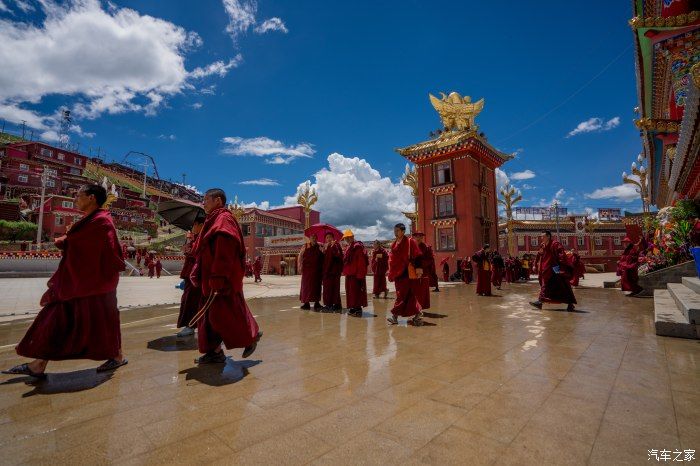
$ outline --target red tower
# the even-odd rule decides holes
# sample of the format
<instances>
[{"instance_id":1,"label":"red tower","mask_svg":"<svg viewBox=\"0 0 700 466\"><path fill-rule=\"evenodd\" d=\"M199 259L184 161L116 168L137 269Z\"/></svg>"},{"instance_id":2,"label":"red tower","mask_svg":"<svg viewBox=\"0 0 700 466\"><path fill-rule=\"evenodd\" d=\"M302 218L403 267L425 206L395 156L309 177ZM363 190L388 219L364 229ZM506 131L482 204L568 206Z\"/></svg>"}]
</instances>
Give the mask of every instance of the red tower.
<instances>
[{"instance_id":1,"label":"red tower","mask_svg":"<svg viewBox=\"0 0 700 466\"><path fill-rule=\"evenodd\" d=\"M434 246L437 264L448 256L451 271L455 270L458 260L468 257L488 242L496 249L498 245L498 220L495 169L513 157L497 150L489 144L474 122L474 118L483 108L483 99L473 104L468 96L463 97L454 92L447 96L442 93L442 99L430 96L433 105L441 117L444 127L435 138L403 148L397 149L398 153L415 165L417 174L418 214L418 229L425 233L427 243Z\"/></svg>"}]
</instances>

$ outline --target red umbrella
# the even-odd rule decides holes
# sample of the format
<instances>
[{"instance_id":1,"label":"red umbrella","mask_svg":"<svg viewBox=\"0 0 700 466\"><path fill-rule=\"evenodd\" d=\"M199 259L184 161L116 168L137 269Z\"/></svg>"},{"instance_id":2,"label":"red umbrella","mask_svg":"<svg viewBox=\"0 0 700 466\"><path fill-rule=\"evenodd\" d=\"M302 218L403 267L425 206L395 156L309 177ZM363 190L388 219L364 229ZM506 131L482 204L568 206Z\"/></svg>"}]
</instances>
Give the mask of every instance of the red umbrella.
<instances>
[{"instance_id":1,"label":"red umbrella","mask_svg":"<svg viewBox=\"0 0 700 466\"><path fill-rule=\"evenodd\" d=\"M312 225L304 231L305 236L310 237L315 235L318 241L321 242L325 241L325 237L327 233L332 233L334 240L339 241L342 237L342 232L332 225L320 223Z\"/></svg>"}]
</instances>

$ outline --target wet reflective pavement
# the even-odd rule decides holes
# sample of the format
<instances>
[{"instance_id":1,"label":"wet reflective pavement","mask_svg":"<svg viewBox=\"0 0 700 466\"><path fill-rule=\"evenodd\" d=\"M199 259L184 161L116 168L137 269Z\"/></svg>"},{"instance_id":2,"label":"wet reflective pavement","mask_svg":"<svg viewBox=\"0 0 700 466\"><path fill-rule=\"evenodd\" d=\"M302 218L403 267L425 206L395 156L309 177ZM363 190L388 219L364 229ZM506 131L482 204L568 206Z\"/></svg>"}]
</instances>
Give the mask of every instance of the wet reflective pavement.
<instances>
[{"instance_id":1,"label":"wet reflective pavement","mask_svg":"<svg viewBox=\"0 0 700 466\"><path fill-rule=\"evenodd\" d=\"M475 296L473 286L458 285L434 294L425 327L387 326L385 318L393 300L374 300L361 318L299 310L294 298L256 299L249 303L266 335L249 360L240 360L241 350L229 351L226 365L195 367L196 342L173 338L177 309L170 306L122 312L124 350L131 362L113 374L96 374L97 361L51 362L47 381L31 382L27 377L5 376L0 377L0 463L119 464L195 463L226 464L648 464L648 449L700 450L700 341L660 338L653 333L653 300L626 298L614 289L577 289L580 313L561 312L562 306L547 306L540 312L527 304L537 294L535 285L512 285L492 298ZM29 325L29 321L0 324L0 347L17 342ZM9 346L0 348L0 364L6 368L21 361Z\"/></svg>"}]
</instances>

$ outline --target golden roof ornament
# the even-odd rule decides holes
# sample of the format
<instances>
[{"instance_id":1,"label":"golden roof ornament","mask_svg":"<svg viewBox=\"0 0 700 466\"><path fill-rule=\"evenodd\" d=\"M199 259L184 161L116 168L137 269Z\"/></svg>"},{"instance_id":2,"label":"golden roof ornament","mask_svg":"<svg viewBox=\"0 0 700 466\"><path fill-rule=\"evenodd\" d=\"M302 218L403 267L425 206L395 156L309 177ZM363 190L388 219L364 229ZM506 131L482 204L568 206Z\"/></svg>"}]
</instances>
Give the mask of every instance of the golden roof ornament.
<instances>
[{"instance_id":1,"label":"golden roof ornament","mask_svg":"<svg viewBox=\"0 0 700 466\"><path fill-rule=\"evenodd\" d=\"M476 102L472 102L470 96L462 96L456 92L451 92L448 96L441 92L441 98L439 99L431 94L429 94L430 100L433 106L440 116L444 127L449 130L458 131L477 131L478 127L475 123L475 117L483 110L484 102L483 98Z\"/></svg>"},{"instance_id":2,"label":"golden roof ornament","mask_svg":"<svg viewBox=\"0 0 700 466\"><path fill-rule=\"evenodd\" d=\"M297 192L297 204L303 207L304 212L305 216L305 228L309 228L310 224L310 212L313 206L318 200L318 196L315 189L311 185L309 181L306 181L303 186L303 188L300 186Z\"/></svg>"},{"instance_id":3,"label":"golden roof ornament","mask_svg":"<svg viewBox=\"0 0 700 466\"><path fill-rule=\"evenodd\" d=\"M233 214L237 221L240 221L241 217L245 213L245 209L242 204L238 201L237 194L234 199L233 203L231 203L227 206L229 211Z\"/></svg>"}]
</instances>

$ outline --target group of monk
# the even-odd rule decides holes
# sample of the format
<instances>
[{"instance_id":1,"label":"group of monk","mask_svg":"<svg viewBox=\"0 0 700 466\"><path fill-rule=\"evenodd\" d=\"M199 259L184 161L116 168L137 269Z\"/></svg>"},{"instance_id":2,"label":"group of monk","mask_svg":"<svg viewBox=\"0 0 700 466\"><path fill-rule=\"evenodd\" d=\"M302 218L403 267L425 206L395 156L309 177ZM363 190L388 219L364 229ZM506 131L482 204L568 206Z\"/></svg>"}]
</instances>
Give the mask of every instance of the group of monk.
<instances>
[{"instance_id":1,"label":"group of monk","mask_svg":"<svg viewBox=\"0 0 700 466\"><path fill-rule=\"evenodd\" d=\"M129 363L122 351L122 339L116 291L120 273L125 270L124 257L111 216L103 206L107 199L107 192L101 185L84 185L77 193L74 206L85 215L65 235L55 239L55 246L62 250L62 258L56 271L49 280L47 289L40 301L42 308L16 349L18 355L32 359L2 372L6 374L26 375L40 379L46 378L46 369L49 361L80 359L107 360L97 368L98 372L112 371ZM180 321L190 327L196 325L198 330L198 347L202 355L194 361L198 364L226 362L223 349L244 348L242 357L249 357L255 350L262 334L244 299L243 286L245 251L241 229L234 216L226 207L226 195L222 189L209 189L204 196L203 206L206 216L195 221L196 237L189 247L187 268L190 274L183 273L187 281L188 293L183 293L183 300L198 301L196 305L182 307L189 315L180 315Z\"/></svg>"},{"instance_id":2,"label":"group of monk","mask_svg":"<svg viewBox=\"0 0 700 466\"><path fill-rule=\"evenodd\" d=\"M262 269L262 260L261 256L257 256L255 260L251 262L250 258L246 257L245 273L245 277L249 278L254 276L254 282L257 283L262 281L261 275Z\"/></svg>"}]
</instances>

